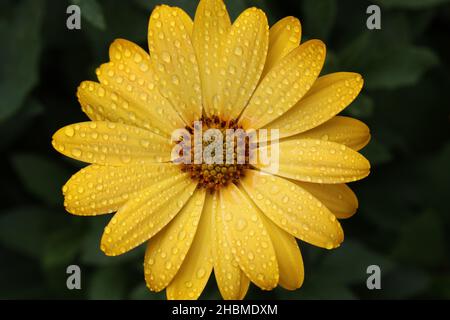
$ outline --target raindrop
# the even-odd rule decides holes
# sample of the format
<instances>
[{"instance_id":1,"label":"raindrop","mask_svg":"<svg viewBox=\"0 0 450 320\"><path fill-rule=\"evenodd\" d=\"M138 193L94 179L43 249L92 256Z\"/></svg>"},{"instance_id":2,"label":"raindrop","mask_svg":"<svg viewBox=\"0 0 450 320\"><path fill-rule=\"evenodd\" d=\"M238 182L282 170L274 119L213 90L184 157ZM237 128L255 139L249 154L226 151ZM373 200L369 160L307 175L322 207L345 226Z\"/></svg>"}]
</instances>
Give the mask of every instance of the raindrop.
<instances>
[{"instance_id":1,"label":"raindrop","mask_svg":"<svg viewBox=\"0 0 450 320\"><path fill-rule=\"evenodd\" d=\"M182 231L180 231L178 235L178 239L182 241L183 240L186 238L186 233L183 229Z\"/></svg>"},{"instance_id":2,"label":"raindrop","mask_svg":"<svg viewBox=\"0 0 450 320\"><path fill-rule=\"evenodd\" d=\"M170 63L171 61L171 57L169 53L167 52L163 52L162 55L162 60L167 63Z\"/></svg>"},{"instance_id":3,"label":"raindrop","mask_svg":"<svg viewBox=\"0 0 450 320\"><path fill-rule=\"evenodd\" d=\"M176 85L179 85L180 81L177 75L173 75L172 78L172 83Z\"/></svg>"},{"instance_id":4,"label":"raindrop","mask_svg":"<svg viewBox=\"0 0 450 320\"><path fill-rule=\"evenodd\" d=\"M79 149L75 149L77 148L73 149L72 150L72 155L76 157L80 157L82 153L83 152Z\"/></svg>"},{"instance_id":5,"label":"raindrop","mask_svg":"<svg viewBox=\"0 0 450 320\"><path fill-rule=\"evenodd\" d=\"M243 50L241 46L237 46L236 48L235 46L234 54L237 56L242 56L243 52Z\"/></svg>"},{"instance_id":6,"label":"raindrop","mask_svg":"<svg viewBox=\"0 0 450 320\"><path fill-rule=\"evenodd\" d=\"M199 278L199 279L204 277L206 273L205 269L201 268L199 269L198 270L196 274L197 278Z\"/></svg>"},{"instance_id":7,"label":"raindrop","mask_svg":"<svg viewBox=\"0 0 450 320\"><path fill-rule=\"evenodd\" d=\"M123 155L121 158L121 161L124 163L129 163L131 161L131 157L127 155Z\"/></svg>"},{"instance_id":8,"label":"raindrop","mask_svg":"<svg viewBox=\"0 0 450 320\"><path fill-rule=\"evenodd\" d=\"M64 131L65 135L69 137L73 137L74 135L74 129L71 127L67 127Z\"/></svg>"},{"instance_id":9,"label":"raindrop","mask_svg":"<svg viewBox=\"0 0 450 320\"><path fill-rule=\"evenodd\" d=\"M142 60L142 56L138 53L136 53L134 57L135 64L136 63L140 63Z\"/></svg>"},{"instance_id":10,"label":"raindrop","mask_svg":"<svg viewBox=\"0 0 450 320\"><path fill-rule=\"evenodd\" d=\"M245 219L241 218L242 219L239 219L236 225L236 227L238 231L242 231L246 228L247 224L247 221Z\"/></svg>"}]
</instances>

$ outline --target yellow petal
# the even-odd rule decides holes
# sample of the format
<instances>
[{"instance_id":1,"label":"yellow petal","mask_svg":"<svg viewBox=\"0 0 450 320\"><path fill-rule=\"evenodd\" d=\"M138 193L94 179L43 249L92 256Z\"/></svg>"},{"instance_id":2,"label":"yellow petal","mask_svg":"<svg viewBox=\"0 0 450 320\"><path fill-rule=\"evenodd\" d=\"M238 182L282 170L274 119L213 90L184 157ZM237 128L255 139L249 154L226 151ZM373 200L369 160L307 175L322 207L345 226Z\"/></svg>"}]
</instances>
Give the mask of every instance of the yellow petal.
<instances>
[{"instance_id":1,"label":"yellow petal","mask_svg":"<svg viewBox=\"0 0 450 320\"><path fill-rule=\"evenodd\" d=\"M248 290L249 280L242 272L232 252L232 249L226 237L224 221L223 223L221 212L218 211L217 196L213 195L213 213L214 217L212 225L213 235L213 248L214 268L214 272L217 284L223 298L227 300L238 300L246 294L241 291Z\"/></svg>"},{"instance_id":2,"label":"yellow petal","mask_svg":"<svg viewBox=\"0 0 450 320\"><path fill-rule=\"evenodd\" d=\"M299 247L295 238L291 235L277 226L266 218L266 227L268 231L276 253L279 269L280 276L279 279L279 285L288 290L294 290L300 288L303 283L304 277L304 271L303 262Z\"/></svg>"},{"instance_id":3,"label":"yellow petal","mask_svg":"<svg viewBox=\"0 0 450 320\"><path fill-rule=\"evenodd\" d=\"M147 285L151 290L157 292L163 290L172 280L180 268L194 238L201 214L203 209L206 193L204 189L197 189L193 195L182 209L169 224L154 237L149 240L145 256L144 265L145 277Z\"/></svg>"},{"instance_id":4,"label":"yellow petal","mask_svg":"<svg viewBox=\"0 0 450 320\"><path fill-rule=\"evenodd\" d=\"M64 204L68 212L77 215L95 215L109 213L116 211L129 199L134 197L139 191L144 189L159 181L169 178L180 171L179 166L168 163L149 164L124 166L110 166L90 165L82 169L70 178L63 188L63 191L65 199Z\"/></svg>"},{"instance_id":5,"label":"yellow petal","mask_svg":"<svg viewBox=\"0 0 450 320\"><path fill-rule=\"evenodd\" d=\"M277 285L279 276L277 263L274 249L271 240L263 223L260 213L248 197L236 186L233 184L220 190L220 207L219 214L221 214L226 236L232 252L240 267L247 277L260 288L266 290L272 289Z\"/></svg>"},{"instance_id":6,"label":"yellow petal","mask_svg":"<svg viewBox=\"0 0 450 320\"><path fill-rule=\"evenodd\" d=\"M242 115L239 122L247 129L259 129L283 114L296 104L308 91L314 83L322 68L325 57L325 45L319 40L310 40L295 49L272 68L259 85Z\"/></svg>"},{"instance_id":7,"label":"yellow petal","mask_svg":"<svg viewBox=\"0 0 450 320\"><path fill-rule=\"evenodd\" d=\"M344 145L322 140L308 139L298 139L294 140L282 141L278 144L270 145L260 148L260 152L270 154L278 145L279 151L279 166L274 171L273 166L276 165L276 157L269 164L271 165L259 163L255 165L262 170L281 176L302 181L328 184L343 183L359 180L367 176L370 170L370 163L360 154Z\"/></svg>"},{"instance_id":8,"label":"yellow petal","mask_svg":"<svg viewBox=\"0 0 450 320\"><path fill-rule=\"evenodd\" d=\"M102 84L90 81L83 81L78 88L77 96L83 111L92 121L104 121L121 123L147 129L152 132L170 137L172 125L166 122L164 127L163 122L157 121L148 111L148 105L144 111L136 106L134 103L131 103L120 95L116 94L116 91L112 91Z\"/></svg>"},{"instance_id":9,"label":"yellow petal","mask_svg":"<svg viewBox=\"0 0 450 320\"><path fill-rule=\"evenodd\" d=\"M170 222L191 197L196 187L196 183L193 183L187 174L179 173L166 180L153 184L152 186L137 193L135 197L129 200L114 216L104 231L101 243L101 248L106 254L112 256L122 254L130 250L151 238Z\"/></svg>"},{"instance_id":10,"label":"yellow petal","mask_svg":"<svg viewBox=\"0 0 450 320\"><path fill-rule=\"evenodd\" d=\"M206 194L206 199L204 207L194 239L181 267L172 281L168 286L166 292L167 298L172 300L177 299L197 299L201 294L208 281L213 268L212 247L212 242L211 225L213 216L212 211L212 197Z\"/></svg>"},{"instance_id":11,"label":"yellow petal","mask_svg":"<svg viewBox=\"0 0 450 320\"><path fill-rule=\"evenodd\" d=\"M263 73L263 77L283 58L293 50L299 46L301 38L301 26L300 22L296 17L289 16L280 20L270 28L269 42L269 46L266 63Z\"/></svg>"},{"instance_id":12,"label":"yellow petal","mask_svg":"<svg viewBox=\"0 0 450 320\"><path fill-rule=\"evenodd\" d=\"M104 87L108 88L119 96L124 102L113 99L109 107L113 113L121 111L120 117L126 123L140 126L145 128L154 127L163 132L170 135L174 129L180 128L186 125L180 116L163 96L159 92L154 72L151 65L150 56L141 48L135 44L126 40L118 39L111 44L109 52L111 62L101 65L96 72L98 78ZM91 103L88 99L87 103Z\"/></svg>"},{"instance_id":13,"label":"yellow petal","mask_svg":"<svg viewBox=\"0 0 450 320\"><path fill-rule=\"evenodd\" d=\"M171 150L170 139L140 128L112 122L84 122L67 126L60 129L54 134L52 143L55 149L66 156L89 163L115 165L125 165L169 161L171 157Z\"/></svg>"},{"instance_id":14,"label":"yellow petal","mask_svg":"<svg viewBox=\"0 0 450 320\"><path fill-rule=\"evenodd\" d=\"M285 179L275 176L269 175L253 170L248 170L244 179L241 179L242 185L250 197L267 217L271 219L274 223L284 230L297 238L314 245L325 248L330 249L338 247L343 240L343 232L341 227L335 216L319 201L306 191L295 184Z\"/></svg>"},{"instance_id":15,"label":"yellow petal","mask_svg":"<svg viewBox=\"0 0 450 320\"><path fill-rule=\"evenodd\" d=\"M240 289L240 293L237 299L238 300L243 300L247 293L249 288L250 282L249 278L247 277L243 271L241 271Z\"/></svg>"},{"instance_id":16,"label":"yellow petal","mask_svg":"<svg viewBox=\"0 0 450 320\"><path fill-rule=\"evenodd\" d=\"M356 211L358 207L358 199L352 190L345 184L325 184L311 183L292 180L295 183L310 193L321 202L339 219L343 219L351 217Z\"/></svg>"},{"instance_id":17,"label":"yellow petal","mask_svg":"<svg viewBox=\"0 0 450 320\"><path fill-rule=\"evenodd\" d=\"M370 140L370 130L364 123L356 119L340 116L336 116L319 126L307 131L288 138L289 139L319 139L327 141L330 141L345 145L357 151L367 145Z\"/></svg>"},{"instance_id":18,"label":"yellow petal","mask_svg":"<svg viewBox=\"0 0 450 320\"><path fill-rule=\"evenodd\" d=\"M149 27L148 40L151 58L159 89L162 95L168 99L172 105L182 116L186 123L190 124L195 120L199 119L202 114L202 100L200 79L196 55L191 40L193 22L185 12L178 8L163 5L155 8L152 13L149 23Z\"/></svg>"},{"instance_id":19,"label":"yellow petal","mask_svg":"<svg viewBox=\"0 0 450 320\"><path fill-rule=\"evenodd\" d=\"M221 59L221 52L224 41L228 34L231 24L227 10L222 0L201 0L197 8L194 22L193 35L193 42L199 63L199 68L202 87L203 103L205 111L208 116L219 113L219 110L215 109L219 106L214 105L214 97L219 93L219 63Z\"/></svg>"},{"instance_id":20,"label":"yellow petal","mask_svg":"<svg viewBox=\"0 0 450 320\"><path fill-rule=\"evenodd\" d=\"M288 111L271 123L265 126L265 128L280 129L280 137L287 137L316 127L332 118L346 107L357 97L363 86L363 79L358 73L340 72L323 76L317 79L309 92Z\"/></svg>"},{"instance_id":21,"label":"yellow petal","mask_svg":"<svg viewBox=\"0 0 450 320\"><path fill-rule=\"evenodd\" d=\"M255 8L249 8L240 15L233 24L225 42L220 66L219 91L213 102L221 110L220 115L226 119L236 119L247 104L259 81L264 67L267 53L269 32L267 19L263 11Z\"/></svg>"}]
</instances>

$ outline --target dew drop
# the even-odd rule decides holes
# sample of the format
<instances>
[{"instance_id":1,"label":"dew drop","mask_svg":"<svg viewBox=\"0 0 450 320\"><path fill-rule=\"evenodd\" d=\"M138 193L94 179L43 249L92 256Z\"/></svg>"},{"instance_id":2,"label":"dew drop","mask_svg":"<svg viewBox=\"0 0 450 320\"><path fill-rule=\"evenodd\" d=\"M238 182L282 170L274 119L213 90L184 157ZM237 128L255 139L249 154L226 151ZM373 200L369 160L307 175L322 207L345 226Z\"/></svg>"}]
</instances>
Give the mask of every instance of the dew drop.
<instances>
[{"instance_id":1,"label":"dew drop","mask_svg":"<svg viewBox=\"0 0 450 320\"><path fill-rule=\"evenodd\" d=\"M201 279L202 278L204 277L206 273L205 269L201 268L199 269L198 270L196 274L197 278Z\"/></svg>"},{"instance_id":2,"label":"dew drop","mask_svg":"<svg viewBox=\"0 0 450 320\"><path fill-rule=\"evenodd\" d=\"M135 64L136 63L140 63L142 60L142 56L138 53L136 53L134 57Z\"/></svg>"},{"instance_id":3,"label":"dew drop","mask_svg":"<svg viewBox=\"0 0 450 320\"><path fill-rule=\"evenodd\" d=\"M234 53L236 56L242 56L243 52L243 50L241 46L237 46L236 48L235 46Z\"/></svg>"},{"instance_id":4,"label":"dew drop","mask_svg":"<svg viewBox=\"0 0 450 320\"><path fill-rule=\"evenodd\" d=\"M246 228L247 224L247 221L244 219L242 218L238 220L236 224L236 228L238 231L242 231Z\"/></svg>"},{"instance_id":5,"label":"dew drop","mask_svg":"<svg viewBox=\"0 0 450 320\"><path fill-rule=\"evenodd\" d=\"M106 93L104 88L100 87L97 92L97 93L99 97L103 97L105 96L105 92Z\"/></svg>"},{"instance_id":6,"label":"dew drop","mask_svg":"<svg viewBox=\"0 0 450 320\"><path fill-rule=\"evenodd\" d=\"M173 75L172 78L172 83L175 85L179 85L180 81L177 75Z\"/></svg>"},{"instance_id":7,"label":"dew drop","mask_svg":"<svg viewBox=\"0 0 450 320\"><path fill-rule=\"evenodd\" d=\"M65 135L69 137L73 137L74 135L74 129L71 127L67 127L64 131Z\"/></svg>"},{"instance_id":8,"label":"dew drop","mask_svg":"<svg viewBox=\"0 0 450 320\"><path fill-rule=\"evenodd\" d=\"M127 155L125 155L121 157L121 161L124 163L129 163L131 161L131 157Z\"/></svg>"},{"instance_id":9,"label":"dew drop","mask_svg":"<svg viewBox=\"0 0 450 320\"><path fill-rule=\"evenodd\" d=\"M141 63L140 65L140 69L143 73L144 72L148 71L149 67L147 63Z\"/></svg>"},{"instance_id":10,"label":"dew drop","mask_svg":"<svg viewBox=\"0 0 450 320\"><path fill-rule=\"evenodd\" d=\"M78 157L80 157L82 153L83 152L79 149L75 149L77 148L71 150L73 151L71 152L73 156Z\"/></svg>"},{"instance_id":11,"label":"dew drop","mask_svg":"<svg viewBox=\"0 0 450 320\"><path fill-rule=\"evenodd\" d=\"M186 233L183 229L182 231L180 231L178 235L178 239L181 241L185 239L186 237Z\"/></svg>"},{"instance_id":12,"label":"dew drop","mask_svg":"<svg viewBox=\"0 0 450 320\"><path fill-rule=\"evenodd\" d=\"M162 55L162 60L167 63L170 63L171 61L171 57L169 53L167 52L163 52Z\"/></svg>"}]
</instances>

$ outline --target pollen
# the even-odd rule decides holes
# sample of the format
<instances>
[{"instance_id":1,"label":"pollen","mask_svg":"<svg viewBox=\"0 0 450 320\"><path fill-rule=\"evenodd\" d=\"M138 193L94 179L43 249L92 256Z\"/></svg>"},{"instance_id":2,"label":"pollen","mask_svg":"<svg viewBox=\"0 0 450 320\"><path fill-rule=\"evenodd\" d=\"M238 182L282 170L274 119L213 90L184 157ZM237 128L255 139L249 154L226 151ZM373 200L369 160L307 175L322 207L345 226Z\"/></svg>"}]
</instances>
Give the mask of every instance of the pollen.
<instances>
[{"instance_id":1,"label":"pollen","mask_svg":"<svg viewBox=\"0 0 450 320\"><path fill-rule=\"evenodd\" d=\"M244 148L239 148L238 136L232 136L232 139L226 137L230 134L230 129L234 132L240 129L243 130L242 126L238 125L236 120L224 120L217 116L208 117L202 116L199 120L202 126L202 132L211 129L217 129L221 132L222 146L221 150L223 162L219 163L204 163L204 159L201 164L195 163L181 163L181 171L189 174L192 179L198 182L198 187L207 189L212 193L220 188L225 187L231 183L236 183L245 176L245 171L251 167L249 159L249 137L245 136L240 144ZM190 126L186 126L186 130L191 134L191 140L190 159L193 160L198 149L195 148L194 123ZM203 139L201 142L203 151L211 143L213 139ZM212 157L217 156L213 150Z\"/></svg>"}]
</instances>

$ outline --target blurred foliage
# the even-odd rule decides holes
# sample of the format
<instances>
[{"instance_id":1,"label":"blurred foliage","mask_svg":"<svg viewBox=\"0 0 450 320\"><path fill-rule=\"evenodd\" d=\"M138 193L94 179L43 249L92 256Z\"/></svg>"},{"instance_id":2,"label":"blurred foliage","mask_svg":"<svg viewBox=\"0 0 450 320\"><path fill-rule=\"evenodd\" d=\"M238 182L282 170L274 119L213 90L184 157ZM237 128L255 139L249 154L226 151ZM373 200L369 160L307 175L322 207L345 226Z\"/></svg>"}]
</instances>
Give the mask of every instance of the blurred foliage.
<instances>
[{"instance_id":1,"label":"blurred foliage","mask_svg":"<svg viewBox=\"0 0 450 320\"><path fill-rule=\"evenodd\" d=\"M268 293L251 286L248 298L311 299L450 298L449 224L450 218L447 202L450 189L449 101L450 73L449 56L450 0L373 0L382 8L382 30L366 30L366 8L372 1L323 0L270 1L266 0L227 0L233 19L246 7L257 6L265 10L271 23L287 15L298 16L302 21L303 39L319 38L327 42L328 56L324 72L343 71L361 72L365 79L365 88L359 98L343 113L363 120L370 126L373 139L363 152L371 161L373 168L369 178L352 185L360 199L360 209L353 218L343 222L347 239L339 249L328 252L302 243L306 276L303 288L294 292L278 289ZM0 34L3 45L0 51L0 137L1 160L0 265L0 298L163 299L165 293L151 294L145 287L142 268L143 247L117 258L104 257L99 248L101 232L109 217L79 218L64 212L60 190L64 182L83 165L58 155L50 146L51 136L59 127L85 119L75 98L76 87L82 80L95 78L94 68L107 60L108 45L116 38L126 38L146 47L148 17L152 8L162 0L66 0L1 0L0 5ZM66 290L66 266L77 263L82 269L82 290ZM382 290L369 291L366 287L366 267L377 263L382 269ZM66 30L66 7L77 3L82 9L82 30ZM165 3L185 8L192 17L195 12L196 0L170 0ZM220 297L212 280L202 298L211 299Z\"/></svg>"}]
</instances>

